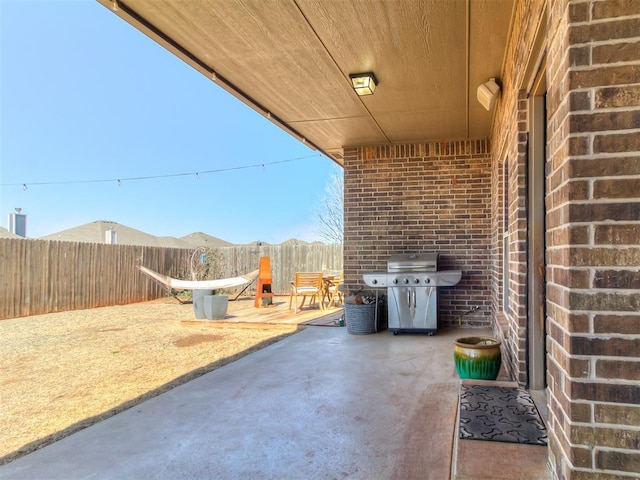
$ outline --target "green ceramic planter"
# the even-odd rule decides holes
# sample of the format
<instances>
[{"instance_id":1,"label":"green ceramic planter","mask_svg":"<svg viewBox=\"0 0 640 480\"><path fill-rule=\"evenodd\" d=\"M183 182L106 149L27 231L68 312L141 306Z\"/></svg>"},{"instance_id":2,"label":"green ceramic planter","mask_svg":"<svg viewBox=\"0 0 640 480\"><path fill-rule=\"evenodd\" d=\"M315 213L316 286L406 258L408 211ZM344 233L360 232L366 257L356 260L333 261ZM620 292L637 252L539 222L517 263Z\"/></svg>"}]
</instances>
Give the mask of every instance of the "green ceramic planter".
<instances>
[{"instance_id":1,"label":"green ceramic planter","mask_svg":"<svg viewBox=\"0 0 640 480\"><path fill-rule=\"evenodd\" d=\"M497 378L501 364L501 341L492 337L463 337L455 340L454 345L454 355L456 370L461 379L477 379L494 380Z\"/></svg>"}]
</instances>

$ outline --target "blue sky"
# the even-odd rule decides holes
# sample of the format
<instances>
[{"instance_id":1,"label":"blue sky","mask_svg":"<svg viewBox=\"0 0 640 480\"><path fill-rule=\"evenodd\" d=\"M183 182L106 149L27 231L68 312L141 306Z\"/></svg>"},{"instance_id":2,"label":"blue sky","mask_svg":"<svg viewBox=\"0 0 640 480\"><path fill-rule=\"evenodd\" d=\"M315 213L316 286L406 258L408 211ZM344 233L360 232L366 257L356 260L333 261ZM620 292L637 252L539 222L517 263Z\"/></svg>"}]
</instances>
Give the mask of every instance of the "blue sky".
<instances>
[{"instance_id":1,"label":"blue sky","mask_svg":"<svg viewBox=\"0 0 640 480\"><path fill-rule=\"evenodd\" d=\"M309 241L319 239L314 205L321 198L336 166L332 161L300 143L93 0L0 0L0 225L7 228L7 215L19 206L27 216L27 237L36 238L97 220L110 220L156 235L181 237L198 230L237 244L258 240L276 244L291 238ZM116 180L167 175L168 177L140 180ZM215 173L194 175L210 170L228 170Z\"/></svg>"}]
</instances>

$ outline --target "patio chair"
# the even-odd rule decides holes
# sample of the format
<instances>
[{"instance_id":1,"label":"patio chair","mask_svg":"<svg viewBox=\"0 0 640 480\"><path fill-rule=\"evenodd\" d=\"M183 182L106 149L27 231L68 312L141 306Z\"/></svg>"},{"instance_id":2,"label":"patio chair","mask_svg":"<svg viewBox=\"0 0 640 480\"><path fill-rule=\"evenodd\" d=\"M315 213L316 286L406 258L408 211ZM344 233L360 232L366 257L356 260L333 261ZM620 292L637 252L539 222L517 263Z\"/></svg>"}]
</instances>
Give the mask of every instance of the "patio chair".
<instances>
[{"instance_id":1,"label":"patio chair","mask_svg":"<svg viewBox=\"0 0 640 480\"><path fill-rule=\"evenodd\" d=\"M297 300L298 296L302 296L302 301L299 308L302 308L307 297L310 297L309 306L313 303L314 299L317 299L321 309L325 309L322 300L324 295L323 286L322 273L318 272L296 272L294 281L291 282L291 288L289 310L294 303L294 313L297 313Z\"/></svg>"},{"instance_id":2,"label":"patio chair","mask_svg":"<svg viewBox=\"0 0 640 480\"><path fill-rule=\"evenodd\" d=\"M323 302L328 301L327 308L336 307L341 304L343 304L343 293L341 288L343 279L341 273L329 277L325 277L324 282L324 295Z\"/></svg>"}]
</instances>

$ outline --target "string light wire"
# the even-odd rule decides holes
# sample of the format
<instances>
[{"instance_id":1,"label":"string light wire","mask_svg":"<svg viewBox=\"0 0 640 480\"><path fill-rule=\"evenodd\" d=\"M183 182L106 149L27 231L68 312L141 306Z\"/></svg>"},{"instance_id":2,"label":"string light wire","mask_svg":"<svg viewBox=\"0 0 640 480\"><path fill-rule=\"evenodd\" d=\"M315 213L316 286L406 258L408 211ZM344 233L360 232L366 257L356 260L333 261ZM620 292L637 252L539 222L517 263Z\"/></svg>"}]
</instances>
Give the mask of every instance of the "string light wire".
<instances>
[{"instance_id":1,"label":"string light wire","mask_svg":"<svg viewBox=\"0 0 640 480\"><path fill-rule=\"evenodd\" d=\"M189 176L194 176L199 180L201 175L211 174L248 169L255 168L259 168L265 170L267 165L274 165L320 157L320 154L313 155L257 164L246 165L193 172L143 176L133 177L123 177L107 179L79 180L54 181L46 182L30 182L8 183L0 184L0 186L21 186L25 192L29 186L44 185L59 185L80 184L103 183L110 183L117 182L117 186L122 186L122 182L129 181L136 181Z\"/></svg>"}]
</instances>

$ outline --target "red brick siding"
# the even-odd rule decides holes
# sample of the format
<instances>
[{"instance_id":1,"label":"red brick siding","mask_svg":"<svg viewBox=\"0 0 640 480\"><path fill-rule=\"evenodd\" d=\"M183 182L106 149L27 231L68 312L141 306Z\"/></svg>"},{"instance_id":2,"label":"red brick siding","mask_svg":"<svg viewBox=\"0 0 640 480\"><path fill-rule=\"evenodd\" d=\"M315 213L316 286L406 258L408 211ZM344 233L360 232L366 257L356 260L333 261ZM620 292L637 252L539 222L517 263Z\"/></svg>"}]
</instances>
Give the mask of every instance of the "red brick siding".
<instances>
[{"instance_id":1,"label":"red brick siding","mask_svg":"<svg viewBox=\"0 0 640 480\"><path fill-rule=\"evenodd\" d=\"M640 432L638 428L640 413L640 278L640 163L638 159L640 145L640 1L555 1L549 3L547 78L549 132L547 186L547 279L549 418L550 457L557 477L564 479L629 478L640 471Z\"/></svg>"},{"instance_id":2,"label":"red brick siding","mask_svg":"<svg viewBox=\"0 0 640 480\"><path fill-rule=\"evenodd\" d=\"M503 249L503 243L502 241L505 223L505 206L504 171L505 167L504 162L498 161L492 162L491 173L491 184L492 188L491 203L491 263L490 272L492 311L499 312L502 310L503 300L502 281L503 271L502 267Z\"/></svg>"},{"instance_id":3,"label":"red brick siding","mask_svg":"<svg viewBox=\"0 0 640 480\"><path fill-rule=\"evenodd\" d=\"M501 95L496 106L496 114L492 131L492 160L495 170L506 163L507 176L502 185L492 184L492 196L498 200L493 202L495 217L500 214L499 209L505 208L502 189L506 189L508 243L508 291L502 293L507 295L508 307L503 313L506 325L503 332L503 358L510 377L524 386L527 382L526 344L527 302L527 240L526 181L528 116L527 103L527 93L522 90L527 63L535 41L538 24L537 19L541 18L545 2L541 0L532 0L525 2L516 2L513 27L507 46L506 56L507 60L501 80L502 86ZM502 244L502 228L493 230L492 244ZM502 265L502 255L497 255L498 249L494 248L493 264ZM494 299L497 313L503 309ZM496 268L493 273L503 275ZM494 283L499 284L499 278L494 278Z\"/></svg>"},{"instance_id":4,"label":"red brick siding","mask_svg":"<svg viewBox=\"0 0 640 480\"><path fill-rule=\"evenodd\" d=\"M346 287L353 292L363 288L362 273L374 270L386 270L388 257L393 253L413 251L437 251L440 255L440 269L458 269L463 271L462 281L456 287L440 288L440 303L441 325L456 323L461 315L464 323L489 326L492 318L491 281L491 166L488 140L459 141L344 149L344 270ZM463 315L475 306L481 307L478 313Z\"/></svg>"}]
</instances>

